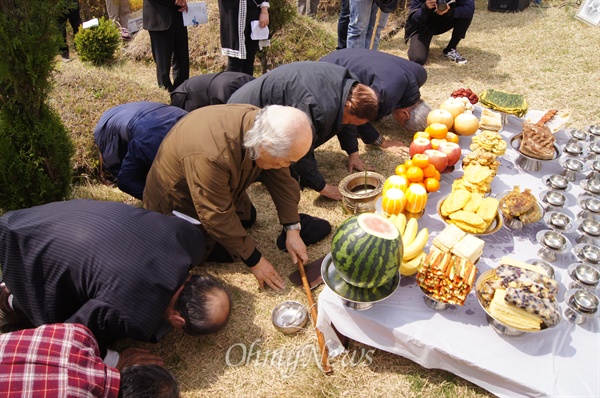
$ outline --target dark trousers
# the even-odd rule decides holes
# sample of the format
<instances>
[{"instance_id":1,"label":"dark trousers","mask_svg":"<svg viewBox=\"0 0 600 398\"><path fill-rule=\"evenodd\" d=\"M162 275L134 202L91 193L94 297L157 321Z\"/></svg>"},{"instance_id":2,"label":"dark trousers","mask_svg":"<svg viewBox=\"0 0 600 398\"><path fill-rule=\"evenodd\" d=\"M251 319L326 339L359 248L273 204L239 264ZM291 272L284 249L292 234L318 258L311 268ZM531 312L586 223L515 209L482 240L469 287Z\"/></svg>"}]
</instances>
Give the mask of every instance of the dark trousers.
<instances>
[{"instance_id":1,"label":"dark trousers","mask_svg":"<svg viewBox=\"0 0 600 398\"><path fill-rule=\"evenodd\" d=\"M408 56L409 60L420 64L424 65L428 58L430 44L433 36L442 34L452 29L452 34L448 48L456 48L460 40L464 38L473 18L442 18L444 17L436 18L432 14L429 26L435 26L423 32L417 32L411 37L409 43Z\"/></svg>"},{"instance_id":2,"label":"dark trousers","mask_svg":"<svg viewBox=\"0 0 600 398\"><path fill-rule=\"evenodd\" d=\"M350 20L350 9L349 0L341 0L341 8L339 16L337 28L338 38L337 50L341 49L346 48L347 42L348 27Z\"/></svg>"},{"instance_id":3,"label":"dark trousers","mask_svg":"<svg viewBox=\"0 0 600 398\"><path fill-rule=\"evenodd\" d=\"M78 33L79 27L82 23L80 12L79 1L74 1L70 10L66 13L60 16L57 22L58 22L59 28L63 38L64 43L59 47L60 52L68 55L69 49L67 43L67 35L66 24L68 21L72 28L74 35Z\"/></svg>"},{"instance_id":4,"label":"dark trousers","mask_svg":"<svg viewBox=\"0 0 600 398\"><path fill-rule=\"evenodd\" d=\"M251 30L247 27L244 33L245 39L246 55L246 59L242 59L234 57L229 56L228 59L227 71L238 72L247 74L253 77L254 69L254 61L259 48L259 44L258 40L254 40L250 39Z\"/></svg>"},{"instance_id":5,"label":"dark trousers","mask_svg":"<svg viewBox=\"0 0 600 398\"><path fill-rule=\"evenodd\" d=\"M153 57L156 64L158 85L165 88L170 92L172 91L182 83L189 78L189 72L190 64L189 59L188 36L187 28L183 24L183 17L179 11L175 11L170 28L164 31L149 31ZM172 83L170 75L172 65L173 82Z\"/></svg>"}]
</instances>

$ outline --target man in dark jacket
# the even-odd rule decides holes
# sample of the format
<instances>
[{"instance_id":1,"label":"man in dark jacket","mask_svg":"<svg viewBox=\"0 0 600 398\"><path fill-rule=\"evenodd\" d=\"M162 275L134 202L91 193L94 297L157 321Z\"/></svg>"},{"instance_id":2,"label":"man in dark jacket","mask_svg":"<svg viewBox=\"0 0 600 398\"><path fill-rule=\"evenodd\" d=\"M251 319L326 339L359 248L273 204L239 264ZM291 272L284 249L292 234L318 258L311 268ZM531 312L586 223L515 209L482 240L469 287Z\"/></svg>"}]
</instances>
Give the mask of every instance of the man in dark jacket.
<instances>
[{"instance_id":1,"label":"man in dark jacket","mask_svg":"<svg viewBox=\"0 0 600 398\"><path fill-rule=\"evenodd\" d=\"M171 105L181 108L188 112L206 106L213 105L226 104L229 99L234 92L248 82L254 80L254 77L246 73L227 71L222 72L207 74L192 77L184 82L171 93Z\"/></svg>"},{"instance_id":2,"label":"man in dark jacket","mask_svg":"<svg viewBox=\"0 0 600 398\"><path fill-rule=\"evenodd\" d=\"M153 58L156 64L158 85L165 88L170 92L189 78L189 55L187 27L183 23L182 11L188 11L187 0L143 0L143 26L149 33ZM173 68L173 82L170 76L171 64Z\"/></svg>"},{"instance_id":3,"label":"man in dark jacket","mask_svg":"<svg viewBox=\"0 0 600 398\"><path fill-rule=\"evenodd\" d=\"M246 103L261 107L273 104L295 107L305 112L312 120L314 135L312 147L304 157L290 168L302 187L308 187L331 199L341 200L341 195L337 186L327 183L318 168L314 153L315 149L337 135L341 147L349 154L348 169L364 170L365 165L359 157L356 131L346 131L341 128L345 125L360 125L375 119L378 107L377 94L366 85L360 84L357 78L347 68L327 63L304 61L280 66L240 88L233 94L228 103ZM367 143L374 142L378 135L361 137Z\"/></svg>"},{"instance_id":4,"label":"man in dark jacket","mask_svg":"<svg viewBox=\"0 0 600 398\"><path fill-rule=\"evenodd\" d=\"M379 100L378 120L391 114L396 121L407 131L411 133L423 130L426 126L426 119L431 107L420 99L420 87L427 81L427 72L423 66L399 57L383 52L366 49L342 49L331 53L320 59L321 62L327 62L345 67L357 76L360 83L368 85L377 93ZM374 143L384 148L402 148L406 149L405 145L398 141L389 140L382 136L369 122L359 126L345 126L346 129L357 128L359 136L378 136Z\"/></svg>"},{"instance_id":5,"label":"man in dark jacket","mask_svg":"<svg viewBox=\"0 0 600 398\"><path fill-rule=\"evenodd\" d=\"M102 166L116 179L119 189L141 200L145 186L146 177L162 141L171 128L184 116L189 113L179 108L156 102L133 102L114 107L103 113L94 130L94 139L101 153Z\"/></svg>"},{"instance_id":6,"label":"man in dark jacket","mask_svg":"<svg viewBox=\"0 0 600 398\"><path fill-rule=\"evenodd\" d=\"M0 218L0 262L5 285L0 286L0 309L2 332L20 329L18 323L36 326L55 323L81 323L90 329L96 337L106 362L116 364L119 359L118 353L105 349L115 340L125 338L147 342L158 342L174 327L192 335L212 333L223 327L227 321L230 310L229 296L222 286L212 278L198 275L190 276L190 269L200 263L204 255L205 235L197 226L177 217L165 215L121 203L84 200L71 200L8 212Z\"/></svg>"},{"instance_id":7,"label":"man in dark jacket","mask_svg":"<svg viewBox=\"0 0 600 398\"><path fill-rule=\"evenodd\" d=\"M457 0L449 4L435 0L412 0L409 13L405 27L405 42L409 44L408 59L423 65L428 59L430 43L433 37L452 30L451 38L443 53L446 58L459 64L464 64L468 61L456 50L458 43L464 38L473 18L475 7L474 0Z\"/></svg>"}]
</instances>

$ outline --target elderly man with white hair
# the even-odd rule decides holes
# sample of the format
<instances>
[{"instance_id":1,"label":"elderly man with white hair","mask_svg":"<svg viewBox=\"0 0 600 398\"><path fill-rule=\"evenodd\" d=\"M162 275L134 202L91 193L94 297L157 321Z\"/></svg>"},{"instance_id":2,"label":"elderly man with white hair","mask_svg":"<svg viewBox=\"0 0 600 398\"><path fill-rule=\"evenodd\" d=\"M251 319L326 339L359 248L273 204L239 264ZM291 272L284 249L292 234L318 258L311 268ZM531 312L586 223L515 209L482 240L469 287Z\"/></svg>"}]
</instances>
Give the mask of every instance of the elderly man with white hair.
<instances>
[{"instance_id":1,"label":"elderly man with white hair","mask_svg":"<svg viewBox=\"0 0 600 398\"><path fill-rule=\"evenodd\" d=\"M143 199L145 208L167 214L175 210L198 220L207 233L207 261L244 261L263 288L265 284L276 290L285 287L284 280L269 261L263 257L246 230L256 220L256 211L245 190L260 176L274 201L280 222L285 228L285 246L294 263L308 260L305 242L305 236L313 243L329 233L329 228L308 232L301 228L298 206L300 195L299 185L290 174L289 166L307 153L312 143L311 121L306 114L296 108L274 105L260 109L249 104L209 106L193 111L174 126L161 145L147 178Z\"/></svg>"}]
</instances>

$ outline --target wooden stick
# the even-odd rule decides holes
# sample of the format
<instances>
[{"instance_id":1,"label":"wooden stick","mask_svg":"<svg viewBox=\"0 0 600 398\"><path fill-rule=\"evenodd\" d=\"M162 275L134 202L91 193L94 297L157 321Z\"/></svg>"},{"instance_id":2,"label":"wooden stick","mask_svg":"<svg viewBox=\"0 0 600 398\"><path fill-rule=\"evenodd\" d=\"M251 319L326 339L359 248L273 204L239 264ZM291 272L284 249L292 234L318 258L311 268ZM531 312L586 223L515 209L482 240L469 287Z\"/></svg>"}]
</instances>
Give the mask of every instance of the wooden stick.
<instances>
[{"instance_id":1,"label":"wooden stick","mask_svg":"<svg viewBox=\"0 0 600 398\"><path fill-rule=\"evenodd\" d=\"M311 316L313 321L313 326L315 327L319 348L321 355L321 359L322 369L327 376L333 373L333 370L328 360L328 352L325 346L324 337L321 331L317 327L317 319L318 313L313 299L312 294L308 280L306 274L302 260L298 257L298 265L300 274L307 297L311 312Z\"/></svg>"},{"instance_id":2,"label":"wooden stick","mask_svg":"<svg viewBox=\"0 0 600 398\"><path fill-rule=\"evenodd\" d=\"M376 36L379 23L380 19L381 13L382 12L380 8L378 8L372 36L371 39L370 45L370 49L373 49L374 43Z\"/></svg>"}]
</instances>

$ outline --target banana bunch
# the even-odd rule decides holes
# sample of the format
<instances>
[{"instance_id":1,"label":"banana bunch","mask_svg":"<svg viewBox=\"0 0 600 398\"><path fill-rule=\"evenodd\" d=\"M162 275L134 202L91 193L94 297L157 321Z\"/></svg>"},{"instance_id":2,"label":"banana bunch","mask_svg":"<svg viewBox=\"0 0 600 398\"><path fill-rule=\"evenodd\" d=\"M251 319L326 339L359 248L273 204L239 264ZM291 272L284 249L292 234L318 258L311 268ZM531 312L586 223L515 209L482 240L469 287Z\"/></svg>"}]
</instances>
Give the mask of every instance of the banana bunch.
<instances>
[{"instance_id":1,"label":"banana bunch","mask_svg":"<svg viewBox=\"0 0 600 398\"><path fill-rule=\"evenodd\" d=\"M424 249L429 237L429 233L427 228L423 228L419 230L418 219L410 217L408 220L404 214L400 213L399 215L391 215L389 218L399 229L403 244L403 257L400 269L401 276L409 276L416 273L422 261L426 256Z\"/></svg>"}]
</instances>

